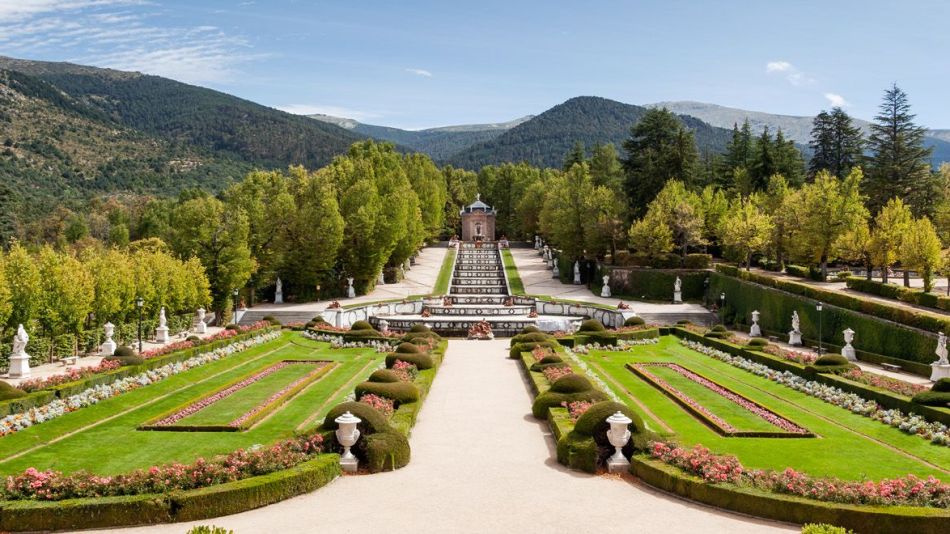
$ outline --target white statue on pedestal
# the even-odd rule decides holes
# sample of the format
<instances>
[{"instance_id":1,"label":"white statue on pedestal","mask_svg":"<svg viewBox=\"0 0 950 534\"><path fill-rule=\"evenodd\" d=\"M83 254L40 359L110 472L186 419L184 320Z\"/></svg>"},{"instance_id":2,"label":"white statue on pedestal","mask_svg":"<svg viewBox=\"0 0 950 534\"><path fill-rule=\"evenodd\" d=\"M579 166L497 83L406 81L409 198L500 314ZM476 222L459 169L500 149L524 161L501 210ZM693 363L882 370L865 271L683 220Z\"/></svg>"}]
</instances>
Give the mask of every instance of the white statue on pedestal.
<instances>
[{"instance_id":1,"label":"white statue on pedestal","mask_svg":"<svg viewBox=\"0 0 950 534\"><path fill-rule=\"evenodd\" d=\"M758 322L760 314L757 310L752 312L752 321L753 323L750 329L750 336L755 337L761 337L762 333Z\"/></svg>"},{"instance_id":2,"label":"white statue on pedestal","mask_svg":"<svg viewBox=\"0 0 950 534\"><path fill-rule=\"evenodd\" d=\"M159 320L159 325L156 329L156 342L162 344L168 342L169 338L168 333L169 329L167 326L167 321L165 308L164 306L160 309Z\"/></svg>"},{"instance_id":3,"label":"white statue on pedestal","mask_svg":"<svg viewBox=\"0 0 950 534\"><path fill-rule=\"evenodd\" d=\"M274 302L276 304L283 304L282 283L281 279L278 277L276 281L275 297Z\"/></svg>"},{"instance_id":4,"label":"white statue on pedestal","mask_svg":"<svg viewBox=\"0 0 950 534\"><path fill-rule=\"evenodd\" d=\"M379 274L377 282L377 285L384 285L385 283L384 273L382 270Z\"/></svg>"},{"instance_id":5,"label":"white statue on pedestal","mask_svg":"<svg viewBox=\"0 0 950 534\"><path fill-rule=\"evenodd\" d=\"M682 303L682 292L681 290L682 282L679 276L677 276L674 283L674 300L673 298L674 303Z\"/></svg>"},{"instance_id":6,"label":"white statue on pedestal","mask_svg":"<svg viewBox=\"0 0 950 534\"><path fill-rule=\"evenodd\" d=\"M580 265L579 260L575 261L574 270L574 279L573 283L577 285L579 285L582 283L581 280Z\"/></svg>"},{"instance_id":7,"label":"white statue on pedestal","mask_svg":"<svg viewBox=\"0 0 950 534\"><path fill-rule=\"evenodd\" d=\"M801 335L800 328L800 319L797 311L793 311L792 318L792 329L789 333L789 344L794 346L798 346L802 345Z\"/></svg>"},{"instance_id":8,"label":"white statue on pedestal","mask_svg":"<svg viewBox=\"0 0 950 534\"><path fill-rule=\"evenodd\" d=\"M540 240L540 236L536 234L535 239L535 243L534 248L537 250L541 248Z\"/></svg>"},{"instance_id":9,"label":"white statue on pedestal","mask_svg":"<svg viewBox=\"0 0 950 534\"><path fill-rule=\"evenodd\" d=\"M846 345L842 349L841 354L850 361L856 361L857 359L855 354L855 350L851 344L854 338L855 331L849 328L847 328L843 333Z\"/></svg>"},{"instance_id":10,"label":"white statue on pedestal","mask_svg":"<svg viewBox=\"0 0 950 534\"><path fill-rule=\"evenodd\" d=\"M603 275L603 284L601 293L601 297L606 298L611 297L611 290L609 285L610 277L609 275Z\"/></svg>"},{"instance_id":11,"label":"white statue on pedestal","mask_svg":"<svg viewBox=\"0 0 950 534\"><path fill-rule=\"evenodd\" d=\"M26 353L25 349L29 340L29 336L21 323L14 337L12 351L9 362L9 372L8 376L11 378L29 378L31 375L30 362L30 356Z\"/></svg>"},{"instance_id":12,"label":"white statue on pedestal","mask_svg":"<svg viewBox=\"0 0 950 534\"><path fill-rule=\"evenodd\" d=\"M107 322L103 327L106 340L101 346L100 353L104 356L110 356L114 355L117 345L113 339L114 331L114 326L111 322Z\"/></svg>"},{"instance_id":13,"label":"white statue on pedestal","mask_svg":"<svg viewBox=\"0 0 950 534\"><path fill-rule=\"evenodd\" d=\"M354 278L350 277L346 279L348 283L347 293L347 297L350 298L355 298L356 294L354 286L353 287Z\"/></svg>"},{"instance_id":14,"label":"white statue on pedestal","mask_svg":"<svg viewBox=\"0 0 950 534\"><path fill-rule=\"evenodd\" d=\"M207 334L207 326L205 322L206 310L201 306L196 312L197 317L197 321L195 327L195 333L200 334Z\"/></svg>"},{"instance_id":15,"label":"white statue on pedestal","mask_svg":"<svg viewBox=\"0 0 950 534\"><path fill-rule=\"evenodd\" d=\"M379 328L379 331L384 334L389 332L389 323L385 319L381 319L378 324Z\"/></svg>"},{"instance_id":16,"label":"white statue on pedestal","mask_svg":"<svg viewBox=\"0 0 950 534\"><path fill-rule=\"evenodd\" d=\"M560 277L558 263L555 259L553 262L552 274L552 278L557 279L561 278Z\"/></svg>"},{"instance_id":17,"label":"white statue on pedestal","mask_svg":"<svg viewBox=\"0 0 950 534\"><path fill-rule=\"evenodd\" d=\"M946 378L950 377L950 360L948 360L947 337L943 332L939 333L937 347L935 352L938 357L937 361L931 364L932 369L931 380L936 381L942 378Z\"/></svg>"}]
</instances>

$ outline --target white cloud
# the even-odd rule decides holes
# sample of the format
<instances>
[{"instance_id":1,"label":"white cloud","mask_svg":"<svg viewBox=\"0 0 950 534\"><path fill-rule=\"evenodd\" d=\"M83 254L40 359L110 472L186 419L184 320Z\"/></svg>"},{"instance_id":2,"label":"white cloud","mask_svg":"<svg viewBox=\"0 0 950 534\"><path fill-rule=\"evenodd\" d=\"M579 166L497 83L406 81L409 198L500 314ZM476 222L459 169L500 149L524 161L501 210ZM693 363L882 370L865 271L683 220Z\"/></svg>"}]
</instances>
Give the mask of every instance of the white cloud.
<instances>
[{"instance_id":1,"label":"white cloud","mask_svg":"<svg viewBox=\"0 0 950 534\"><path fill-rule=\"evenodd\" d=\"M363 111L338 106L314 104L289 104L276 106L275 108L288 113L299 115L310 115L319 114L362 121L369 119L381 117L379 113Z\"/></svg>"},{"instance_id":2,"label":"white cloud","mask_svg":"<svg viewBox=\"0 0 950 534\"><path fill-rule=\"evenodd\" d=\"M0 22L21 21L39 15L50 13L75 11L88 8L139 5L145 4L144 0L0 0Z\"/></svg>"},{"instance_id":3,"label":"white cloud","mask_svg":"<svg viewBox=\"0 0 950 534\"><path fill-rule=\"evenodd\" d=\"M842 96L838 94L829 92L824 94L824 96L829 102L832 107L845 107L850 106L850 103Z\"/></svg>"},{"instance_id":4,"label":"white cloud","mask_svg":"<svg viewBox=\"0 0 950 534\"><path fill-rule=\"evenodd\" d=\"M776 61L771 61L766 64L766 74L784 74L786 80L793 85L797 86L815 83L814 79L808 76L788 61L780 60Z\"/></svg>"},{"instance_id":5,"label":"white cloud","mask_svg":"<svg viewBox=\"0 0 950 534\"><path fill-rule=\"evenodd\" d=\"M431 77L433 76L432 72L424 69L412 68L408 68L404 71L420 76L425 77Z\"/></svg>"}]
</instances>

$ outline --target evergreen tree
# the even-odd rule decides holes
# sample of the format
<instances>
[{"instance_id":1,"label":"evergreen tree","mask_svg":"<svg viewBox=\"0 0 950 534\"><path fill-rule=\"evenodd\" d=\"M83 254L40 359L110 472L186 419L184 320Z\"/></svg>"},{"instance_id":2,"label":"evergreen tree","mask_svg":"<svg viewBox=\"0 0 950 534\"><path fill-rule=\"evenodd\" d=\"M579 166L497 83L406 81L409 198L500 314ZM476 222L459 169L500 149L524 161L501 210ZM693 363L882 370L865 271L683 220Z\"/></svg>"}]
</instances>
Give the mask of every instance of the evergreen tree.
<instances>
[{"instance_id":1,"label":"evergreen tree","mask_svg":"<svg viewBox=\"0 0 950 534\"><path fill-rule=\"evenodd\" d=\"M763 130L762 134L756 139L754 148L753 159L749 168L752 191L759 191L765 189L769 177L778 173L775 148L767 125Z\"/></svg>"},{"instance_id":2,"label":"evergreen tree","mask_svg":"<svg viewBox=\"0 0 950 534\"><path fill-rule=\"evenodd\" d=\"M902 198L916 215L932 212L932 177L930 161L932 149L923 145L925 129L913 122L915 115L911 113L907 95L895 83L885 94L879 113L871 126L872 132L868 144L872 154L869 161L867 188L870 209L877 210L893 197Z\"/></svg>"},{"instance_id":3,"label":"evergreen tree","mask_svg":"<svg viewBox=\"0 0 950 534\"><path fill-rule=\"evenodd\" d=\"M745 120L741 128L734 124L733 134L732 139L727 146L726 151L723 157L723 164L720 181L722 185L731 184L735 169L742 168L748 169L751 165L753 157L753 148L754 142L749 121Z\"/></svg>"},{"instance_id":4,"label":"evergreen tree","mask_svg":"<svg viewBox=\"0 0 950 534\"><path fill-rule=\"evenodd\" d=\"M630 212L635 216L643 213L647 205L670 179L677 179L687 183L691 182L698 157L692 132L687 130L676 115L665 109L649 109L631 131L631 137L623 143L627 156L623 163L626 174L626 188L630 204Z\"/></svg>"},{"instance_id":5,"label":"evergreen tree","mask_svg":"<svg viewBox=\"0 0 950 534\"><path fill-rule=\"evenodd\" d=\"M583 163L587 162L585 148L583 142L576 140L571 150L565 157L562 169L566 171L570 170L575 164Z\"/></svg>"},{"instance_id":6,"label":"evergreen tree","mask_svg":"<svg viewBox=\"0 0 950 534\"><path fill-rule=\"evenodd\" d=\"M602 186L606 187L617 194L623 195L623 167L618 156L616 149L612 143L594 145L590 162L590 168L591 176L595 186Z\"/></svg>"},{"instance_id":7,"label":"evergreen tree","mask_svg":"<svg viewBox=\"0 0 950 534\"><path fill-rule=\"evenodd\" d=\"M850 116L839 107L834 107L830 113L823 111L814 118L809 146L813 153L809 166L809 175L813 176L822 170L826 170L836 176L841 177L847 175L851 169L859 165L863 157L864 138L860 128L854 125Z\"/></svg>"},{"instance_id":8,"label":"evergreen tree","mask_svg":"<svg viewBox=\"0 0 950 534\"><path fill-rule=\"evenodd\" d=\"M779 129L777 132L773 146L774 160L777 175L781 174L790 185L797 186L804 182L804 160L800 151L795 145L794 141L785 139L783 132ZM765 178L766 186L771 176Z\"/></svg>"}]
</instances>

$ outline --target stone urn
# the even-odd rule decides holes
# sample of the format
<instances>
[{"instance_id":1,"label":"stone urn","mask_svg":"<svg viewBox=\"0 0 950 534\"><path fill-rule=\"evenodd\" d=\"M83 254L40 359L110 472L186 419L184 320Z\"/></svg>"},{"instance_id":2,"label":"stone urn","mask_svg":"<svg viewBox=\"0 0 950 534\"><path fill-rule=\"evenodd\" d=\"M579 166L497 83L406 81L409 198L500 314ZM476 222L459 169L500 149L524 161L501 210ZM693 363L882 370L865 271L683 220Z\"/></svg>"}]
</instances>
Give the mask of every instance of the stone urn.
<instances>
[{"instance_id":1,"label":"stone urn","mask_svg":"<svg viewBox=\"0 0 950 534\"><path fill-rule=\"evenodd\" d=\"M614 473L626 471L629 467L630 463L624 456L621 449L630 441L631 434L627 426L633 421L619 411L605 419L610 427L607 433L607 437L611 445L615 447L615 453L607 460L608 472Z\"/></svg>"}]
</instances>

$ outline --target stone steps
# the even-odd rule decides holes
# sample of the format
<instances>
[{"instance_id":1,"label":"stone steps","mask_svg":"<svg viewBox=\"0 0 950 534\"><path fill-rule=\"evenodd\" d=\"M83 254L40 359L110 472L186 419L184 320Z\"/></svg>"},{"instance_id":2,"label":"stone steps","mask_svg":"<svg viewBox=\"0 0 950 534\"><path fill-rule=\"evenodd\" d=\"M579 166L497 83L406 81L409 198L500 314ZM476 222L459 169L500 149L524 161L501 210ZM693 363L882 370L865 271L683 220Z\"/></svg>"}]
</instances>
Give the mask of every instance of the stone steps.
<instances>
[{"instance_id":1,"label":"stone steps","mask_svg":"<svg viewBox=\"0 0 950 534\"><path fill-rule=\"evenodd\" d=\"M526 316L535 308L532 306L503 306L498 304L490 305L461 305L448 307L442 306L429 306L425 308L435 317L442 316Z\"/></svg>"}]
</instances>

